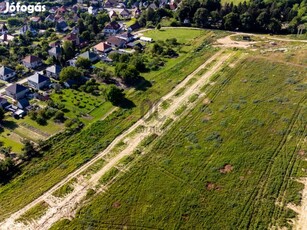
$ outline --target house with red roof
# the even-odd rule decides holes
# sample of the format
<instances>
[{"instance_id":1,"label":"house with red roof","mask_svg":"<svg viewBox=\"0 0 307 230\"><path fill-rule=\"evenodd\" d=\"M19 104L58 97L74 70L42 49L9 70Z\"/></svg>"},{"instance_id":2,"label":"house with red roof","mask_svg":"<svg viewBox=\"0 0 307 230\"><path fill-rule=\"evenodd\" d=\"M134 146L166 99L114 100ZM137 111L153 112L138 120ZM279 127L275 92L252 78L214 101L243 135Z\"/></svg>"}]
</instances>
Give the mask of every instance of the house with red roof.
<instances>
[{"instance_id":1,"label":"house with red roof","mask_svg":"<svg viewBox=\"0 0 307 230\"><path fill-rule=\"evenodd\" d=\"M34 68L38 67L42 65L42 61L39 57L32 55L30 55L26 57L22 60L22 63L25 67L30 68Z\"/></svg>"}]
</instances>

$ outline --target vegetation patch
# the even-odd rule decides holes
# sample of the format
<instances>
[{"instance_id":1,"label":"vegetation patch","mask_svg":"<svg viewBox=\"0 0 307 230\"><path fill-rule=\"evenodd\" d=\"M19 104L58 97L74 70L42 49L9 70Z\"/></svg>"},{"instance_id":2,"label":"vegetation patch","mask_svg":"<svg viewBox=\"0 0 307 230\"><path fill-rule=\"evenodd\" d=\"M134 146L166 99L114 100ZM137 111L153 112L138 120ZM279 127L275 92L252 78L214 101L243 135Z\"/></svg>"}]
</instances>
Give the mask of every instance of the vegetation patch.
<instances>
[{"instance_id":1,"label":"vegetation patch","mask_svg":"<svg viewBox=\"0 0 307 230\"><path fill-rule=\"evenodd\" d=\"M119 170L116 168L114 167L112 168L108 171L99 179L99 183L104 184L106 184L112 179L119 173Z\"/></svg>"},{"instance_id":2,"label":"vegetation patch","mask_svg":"<svg viewBox=\"0 0 307 230\"><path fill-rule=\"evenodd\" d=\"M17 219L17 222L21 222L25 223L30 222L33 220L37 219L44 215L47 210L49 207L49 205L48 204L44 202L40 202L25 213Z\"/></svg>"},{"instance_id":3,"label":"vegetation patch","mask_svg":"<svg viewBox=\"0 0 307 230\"><path fill-rule=\"evenodd\" d=\"M72 192L74 189L73 185L72 183L68 183L64 185L54 192L52 195L56 197L64 197L68 194Z\"/></svg>"},{"instance_id":4,"label":"vegetation patch","mask_svg":"<svg viewBox=\"0 0 307 230\"><path fill-rule=\"evenodd\" d=\"M265 230L269 226L289 226L288 219L295 217L295 213L286 207L289 202L298 204L301 198L298 192L302 187L300 183L293 182L292 177L307 176L301 169L307 166L306 162L302 161L298 151L306 148L297 145L304 136L305 131L301 124L302 118L305 122L306 108L302 106L305 102L303 93L295 92L295 85L287 84L283 81L291 75L292 68L259 59L249 59L233 69L222 73L215 84L207 88L208 98L214 102L204 106L202 101L174 126L161 138L154 142L149 154L143 155L139 162L120 178L109 188L109 192L94 197L88 206L82 208L78 215L67 227L74 228L83 228L87 226L86 218L90 215L97 225L112 228L113 223L128 226L139 226L166 229L180 228L187 229L197 228L202 229L207 228L226 229L230 226L239 229L261 228ZM305 74L294 76L296 80L302 80L307 71L300 68ZM211 116L210 122L203 122L203 116ZM119 200L120 208L111 207ZM235 109L232 104L240 104L240 110ZM257 103L252 103L257 99L261 100ZM240 80L249 79L245 83ZM284 100L275 100L280 97Z\"/></svg>"}]
</instances>

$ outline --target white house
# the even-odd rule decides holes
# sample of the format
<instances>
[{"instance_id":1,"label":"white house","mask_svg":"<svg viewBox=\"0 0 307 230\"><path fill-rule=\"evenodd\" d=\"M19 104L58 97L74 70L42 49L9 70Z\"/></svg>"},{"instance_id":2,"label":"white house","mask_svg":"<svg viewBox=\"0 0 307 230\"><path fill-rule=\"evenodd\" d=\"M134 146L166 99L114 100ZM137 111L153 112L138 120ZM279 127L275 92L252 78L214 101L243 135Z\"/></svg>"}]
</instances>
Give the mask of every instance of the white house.
<instances>
[{"instance_id":1,"label":"white house","mask_svg":"<svg viewBox=\"0 0 307 230\"><path fill-rule=\"evenodd\" d=\"M46 70L46 76L50 78L59 79L59 75L60 73L62 68L60 67L62 66L57 65L53 65L51 66L47 68L46 68L45 72Z\"/></svg>"},{"instance_id":2,"label":"white house","mask_svg":"<svg viewBox=\"0 0 307 230\"><path fill-rule=\"evenodd\" d=\"M109 23L104 27L104 33L109 34L115 34L119 32L121 28L121 26L115 21L113 21Z\"/></svg>"},{"instance_id":3,"label":"white house","mask_svg":"<svg viewBox=\"0 0 307 230\"><path fill-rule=\"evenodd\" d=\"M43 75L36 72L36 73L28 78L28 85L32 88L39 90L42 89L50 84L50 79L47 77Z\"/></svg>"},{"instance_id":4,"label":"white house","mask_svg":"<svg viewBox=\"0 0 307 230\"><path fill-rule=\"evenodd\" d=\"M16 72L13 70L7 67L4 66L0 68L0 79L6 81L10 80L12 78L16 75Z\"/></svg>"}]
</instances>

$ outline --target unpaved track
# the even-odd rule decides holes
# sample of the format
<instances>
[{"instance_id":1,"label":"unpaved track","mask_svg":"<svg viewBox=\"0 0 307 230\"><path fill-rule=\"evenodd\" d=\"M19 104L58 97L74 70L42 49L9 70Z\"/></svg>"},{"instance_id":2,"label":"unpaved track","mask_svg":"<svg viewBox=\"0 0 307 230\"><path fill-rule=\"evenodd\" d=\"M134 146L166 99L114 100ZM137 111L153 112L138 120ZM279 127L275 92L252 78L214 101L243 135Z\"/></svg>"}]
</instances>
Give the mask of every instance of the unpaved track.
<instances>
[{"instance_id":1,"label":"unpaved track","mask_svg":"<svg viewBox=\"0 0 307 230\"><path fill-rule=\"evenodd\" d=\"M88 188L92 188L97 185L100 177L105 174L108 170L114 166L125 156L132 153L141 141L149 135L149 133L139 133L130 140L128 146L122 151L110 160L108 164L95 174L87 181L76 186L73 192L68 195L63 199L57 199L51 195L52 193L74 178L78 178L78 176L96 162L110 152L113 148L130 134L134 132L139 125L149 126L162 126L162 121L151 121L147 123L144 121L152 114L149 111L145 116L138 121L127 130L115 138L111 144L102 152L97 155L88 162L72 173L41 196L17 212L13 214L6 220L0 224L1 229L47 229L55 222L64 217L71 217L79 204L86 194ZM222 54L225 50L221 50L213 56L196 70L187 77L170 92L159 101L157 106L161 106L162 101L172 97L180 88L185 87L187 82L214 60L217 60L211 68L191 86L187 86L185 92L173 102L171 106L162 112L161 116L169 117L173 115L174 112L182 106L184 101L188 101L189 97L196 93L199 93L201 88L207 83L210 77L220 69L224 62L232 56L230 53L226 54ZM29 225L25 226L24 224L15 222L20 216L33 207L43 201L48 202L51 206L43 217Z\"/></svg>"},{"instance_id":2,"label":"unpaved track","mask_svg":"<svg viewBox=\"0 0 307 230\"><path fill-rule=\"evenodd\" d=\"M304 184L304 188L302 192L302 197L301 206L293 208L291 209L294 210L298 213L298 215L297 220L294 220L294 225L293 229L298 230L306 230L307 228L307 178L303 178L299 180L299 182Z\"/></svg>"}]
</instances>

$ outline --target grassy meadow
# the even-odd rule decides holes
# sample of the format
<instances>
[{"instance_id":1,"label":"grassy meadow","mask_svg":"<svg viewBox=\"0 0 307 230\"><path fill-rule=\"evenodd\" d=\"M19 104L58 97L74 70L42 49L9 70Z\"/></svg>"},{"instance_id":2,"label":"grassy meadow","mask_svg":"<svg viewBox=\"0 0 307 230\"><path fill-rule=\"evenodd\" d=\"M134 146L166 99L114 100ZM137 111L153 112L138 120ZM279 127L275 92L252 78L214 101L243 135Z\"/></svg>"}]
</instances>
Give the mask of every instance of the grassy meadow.
<instances>
[{"instance_id":1,"label":"grassy meadow","mask_svg":"<svg viewBox=\"0 0 307 230\"><path fill-rule=\"evenodd\" d=\"M301 168L306 167L307 163L299 153L307 147L303 140L306 135L306 94L303 89L307 87L304 77L307 73L306 68L292 65L286 65L256 57L250 57L234 68L226 67L214 77L215 84L209 85L203 89L212 103L208 104L208 98L200 98L197 106L167 132L164 136L154 141L148 153L141 157L129 171L119 177L107 192L96 196L84 207L79 210L76 218L71 221L63 220L55 224L52 229L202 229L268 229L268 227L289 227L289 220L296 214L285 206L289 203L299 204L302 185L295 181L295 177L305 175Z\"/></svg>"},{"instance_id":2,"label":"grassy meadow","mask_svg":"<svg viewBox=\"0 0 307 230\"><path fill-rule=\"evenodd\" d=\"M42 194L51 187L90 159L96 154L103 150L117 136L129 127L143 115L150 108L139 108L143 104L143 100L148 99L154 101L164 95L216 52L216 49L208 45L204 46L215 32L202 31L200 35L190 34L188 38L181 33L185 38L176 37L179 39L190 39L189 45L184 45L183 49L190 49L190 53L182 52L177 58L165 63L164 67L156 71L149 73L144 77L152 82L152 86L148 88L132 89L126 91L126 97L133 102L134 107L130 109L119 109L113 113L104 120L99 120L92 122L82 130L74 134L64 132L48 140L45 147L41 153L40 157L34 159L29 163L22 166L20 174L10 181L10 183L0 186L0 220L8 217L10 213L16 211ZM67 104L71 102L69 94L65 99ZM96 113L101 112L96 109L92 113ZM187 35L191 30L187 30Z\"/></svg>"}]
</instances>

